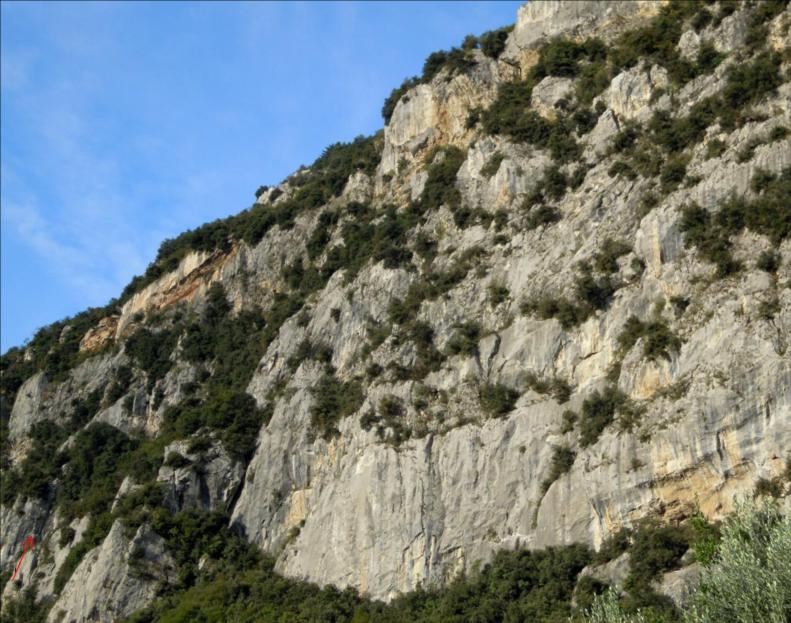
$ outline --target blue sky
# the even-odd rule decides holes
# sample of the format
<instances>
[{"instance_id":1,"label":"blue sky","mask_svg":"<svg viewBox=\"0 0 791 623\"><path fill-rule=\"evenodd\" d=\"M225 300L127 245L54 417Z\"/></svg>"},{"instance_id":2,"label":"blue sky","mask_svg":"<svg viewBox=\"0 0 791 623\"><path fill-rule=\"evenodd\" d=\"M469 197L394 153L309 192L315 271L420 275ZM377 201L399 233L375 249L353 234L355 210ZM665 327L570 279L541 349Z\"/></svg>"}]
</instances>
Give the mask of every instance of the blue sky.
<instances>
[{"instance_id":1,"label":"blue sky","mask_svg":"<svg viewBox=\"0 0 791 623\"><path fill-rule=\"evenodd\" d=\"M476 34L514 22L519 2L357 3L1 3L2 20L0 204L1 214L0 350L23 343L38 327L116 297L132 276L143 272L162 240L210 220L248 208L259 185L277 183L300 165L312 162L327 144L374 132L381 127L380 109L385 96L407 76L418 74L428 53L459 44L466 34Z\"/></svg>"}]
</instances>

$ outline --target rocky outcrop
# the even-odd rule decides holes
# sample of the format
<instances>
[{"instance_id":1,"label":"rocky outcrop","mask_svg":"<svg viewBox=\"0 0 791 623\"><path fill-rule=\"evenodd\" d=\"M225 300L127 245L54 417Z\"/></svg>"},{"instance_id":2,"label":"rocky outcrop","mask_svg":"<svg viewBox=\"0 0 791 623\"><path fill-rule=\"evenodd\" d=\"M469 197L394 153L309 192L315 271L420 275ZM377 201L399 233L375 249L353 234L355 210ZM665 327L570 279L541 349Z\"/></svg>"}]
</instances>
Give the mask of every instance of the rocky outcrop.
<instances>
[{"instance_id":1,"label":"rocky outcrop","mask_svg":"<svg viewBox=\"0 0 791 623\"><path fill-rule=\"evenodd\" d=\"M168 445L165 449L165 464L159 471L157 480L165 486L165 504L174 512L189 508L208 510L222 509L228 510L241 482L244 471L243 466L233 460L219 442L209 442L209 448L195 448L193 441L178 441Z\"/></svg>"},{"instance_id":2,"label":"rocky outcrop","mask_svg":"<svg viewBox=\"0 0 791 623\"><path fill-rule=\"evenodd\" d=\"M661 0L619 0L604 2L593 0L578 0L571 2L560 0L544 0L537 2L527 2L518 10L515 28L504 53L505 59L522 60L529 58L528 51L537 47L539 43L556 36L565 36L571 38L582 38L590 36L598 36L607 41L625 29L632 28L641 20L656 14L661 4Z\"/></svg>"},{"instance_id":3,"label":"rocky outcrop","mask_svg":"<svg viewBox=\"0 0 791 623\"><path fill-rule=\"evenodd\" d=\"M158 587L164 582L173 581L172 572L174 564L166 552L165 545L162 539L145 526L141 526L130 540L125 535L125 528L120 522L116 522L102 544L87 554L74 572L50 611L48 622L73 623L81 621L111 622L127 616L149 603L157 593Z\"/></svg>"},{"instance_id":4,"label":"rocky outcrop","mask_svg":"<svg viewBox=\"0 0 791 623\"><path fill-rule=\"evenodd\" d=\"M29 450L28 431L39 420L67 421L75 401L106 388L122 365L135 366L123 350L126 336L161 311L198 318L211 283L221 283L235 312L267 307L290 288L282 269L309 258L304 247L316 231L320 211L335 211L339 225L328 234L327 249L346 244L341 232L350 201L398 207L412 228L397 250L413 254L413 264L392 269L378 257L355 270L340 270L300 300L300 311L283 320L263 318L274 330L245 390L273 415L259 432L256 452L245 468L220 441L223 431L167 442L156 480L169 511L228 511L232 527L275 558L277 571L323 584L353 587L380 599L453 578L503 548L536 548L581 542L597 548L614 531L650 516L680 520L697 507L712 520L728 514L735 496L751 494L758 480L781 476L791 443L791 289L791 245L745 230L727 241L742 270L722 279L682 232L682 210L692 203L712 211L734 194L754 199L756 174L776 175L791 166L791 140L778 128L791 126L789 84L756 104L735 130L713 120L701 139L685 152L684 171L674 187L657 176L618 175L615 137L626 127L644 125L660 110L680 116L725 86L733 57L678 89L670 84L666 68L640 63L615 75L590 108L592 130L578 139L581 152L570 164L553 161L551 149L483 134L468 113L491 104L503 82L524 76L542 42L553 36L601 36L605 41L655 14L660 2L543 2L524 5L503 56L498 61L471 50L476 65L465 73L442 70L401 97L385 130L378 170L356 171L322 209L300 212L288 227L272 226L256 246L237 240L229 253L187 253L176 270L150 284L82 338L86 358L57 383L39 372L21 386L8 425L15 463ZM52 608L51 620L114 620L149 602L173 572L163 541L144 527L127 536L120 520L77 569ZM170 354L170 369L151 388L138 370L121 397L103 399L92 421L108 423L132 436L157 435L174 412L212 373L212 362L187 360L182 339ZM86 526L75 519L73 540L54 546L57 516L47 504L19 503L3 510L2 569L28 532L50 541L51 560L31 556L26 578L34 568L45 576L40 594L52 596L52 577ZM614 291L609 301L577 324L533 314L526 303L544 295L576 301L580 264L594 265L615 241L624 246L605 271ZM459 205L475 213L476 223L462 229L447 204L415 217L411 208L430 181L425 164L432 147L454 145L463 161L452 183ZM339 382L359 383L364 398L356 412L337 422L337 434L322 435L313 421L320 381L331 375ZM691 60L704 42L724 52L741 49L748 23L742 9L715 25L682 34L678 50ZM529 106L550 121L575 97L572 77L546 77L534 87ZM582 443L578 419L606 387L631 408L612 415L599 436ZM417 291L427 297L410 313L442 360L423 375L412 374L421 355L411 327L396 325L394 310ZM673 335L672 346L658 356L647 354L647 335L621 340L630 318L660 323ZM531 201L549 173L562 174L564 189L545 221L531 222ZM664 574L656 589L680 604L698 576L694 566ZM493 385L509 387L518 396L505 412L492 415L481 402L482 390ZM628 556L583 573L620 587L628 570ZM258 197L259 208L288 200L299 188L297 176ZM397 426L379 417L386 399L400 406ZM757 256L770 249L778 254L777 269L758 269ZM304 345L321 345L323 361L298 356ZM568 385L567 397L544 390L538 379ZM573 454L561 474L553 465L558 447ZM127 476L116 499L135 492L142 486ZM451 348L461 328L474 326L462 348Z\"/></svg>"}]
</instances>

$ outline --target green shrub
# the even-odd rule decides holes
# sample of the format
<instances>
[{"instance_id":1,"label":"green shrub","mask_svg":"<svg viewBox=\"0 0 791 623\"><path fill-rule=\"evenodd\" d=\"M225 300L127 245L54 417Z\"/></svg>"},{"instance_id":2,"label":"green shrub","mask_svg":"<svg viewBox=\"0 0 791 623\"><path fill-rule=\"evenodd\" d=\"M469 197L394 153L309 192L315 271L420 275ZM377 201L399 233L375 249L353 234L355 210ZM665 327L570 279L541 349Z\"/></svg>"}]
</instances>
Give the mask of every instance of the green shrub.
<instances>
[{"instance_id":1,"label":"green shrub","mask_svg":"<svg viewBox=\"0 0 791 623\"><path fill-rule=\"evenodd\" d=\"M508 36L513 29L513 25L499 29L485 32L479 38L480 48L483 53L490 58L497 59L504 50Z\"/></svg>"},{"instance_id":2,"label":"green shrub","mask_svg":"<svg viewBox=\"0 0 791 623\"><path fill-rule=\"evenodd\" d=\"M559 377L553 377L549 379L542 378L532 372L527 372L525 379L525 388L540 394L549 394L560 404L567 402L571 395L571 388L567 381Z\"/></svg>"},{"instance_id":3,"label":"green shrub","mask_svg":"<svg viewBox=\"0 0 791 623\"><path fill-rule=\"evenodd\" d=\"M593 266L596 271L603 273L612 273L617 272L618 268L617 259L631 252L631 247L624 242L608 237L603 241L601 248L594 258L594 262Z\"/></svg>"},{"instance_id":4,"label":"green shrub","mask_svg":"<svg viewBox=\"0 0 791 623\"><path fill-rule=\"evenodd\" d=\"M727 518L722 527L722 538L716 563L704 568L700 588L692 597L691 604L686 608L684 620L688 623L735 623L744 621L767 623L786 620L791 609L791 568L788 563L791 558L791 517L780 513L776 504L766 501L761 504L742 502L737 504L734 514Z\"/></svg>"},{"instance_id":5,"label":"green shrub","mask_svg":"<svg viewBox=\"0 0 791 623\"><path fill-rule=\"evenodd\" d=\"M398 102L406 92L423 82L417 77L412 77L404 80L400 86L393 89L389 96L385 100L382 107L381 114L385 124L389 124L396 106Z\"/></svg>"},{"instance_id":6,"label":"green shrub","mask_svg":"<svg viewBox=\"0 0 791 623\"><path fill-rule=\"evenodd\" d=\"M479 395L481 406L486 414L492 417L503 417L512 411L520 395L517 391L502 384L486 384L481 386Z\"/></svg>"},{"instance_id":7,"label":"green shrub","mask_svg":"<svg viewBox=\"0 0 791 623\"><path fill-rule=\"evenodd\" d=\"M759 256L756 265L759 269L769 273L775 273L779 267L781 262L781 255L775 251L763 251Z\"/></svg>"},{"instance_id":8,"label":"green shrub","mask_svg":"<svg viewBox=\"0 0 791 623\"><path fill-rule=\"evenodd\" d=\"M573 77L577 76L580 70L580 61L596 62L605 60L607 52L605 45L600 40L593 38L578 43L564 38L554 38L540 48L538 61L531 69L531 78L537 81L546 76L552 76Z\"/></svg>"},{"instance_id":9,"label":"green shrub","mask_svg":"<svg viewBox=\"0 0 791 623\"><path fill-rule=\"evenodd\" d=\"M456 176L458 171L465 159L464 153L456 147L448 147L443 150L429 156L429 164L427 168L428 177L425 183L420 199L421 206L425 210L432 210L437 209L446 204L451 211L456 212L461 206L461 195L456 186ZM441 154L441 158L436 157Z\"/></svg>"},{"instance_id":10,"label":"green shrub","mask_svg":"<svg viewBox=\"0 0 791 623\"><path fill-rule=\"evenodd\" d=\"M791 131L787 127L783 126L775 126L770 132L768 138L770 142L773 142L781 140L788 136Z\"/></svg>"},{"instance_id":11,"label":"green shrub","mask_svg":"<svg viewBox=\"0 0 791 623\"><path fill-rule=\"evenodd\" d=\"M579 423L580 431L580 441L583 447L594 444L606 427L610 425L614 420L617 412L628 410L628 397L615 387L609 386L601 392L597 390L588 398L583 401Z\"/></svg>"},{"instance_id":12,"label":"green shrub","mask_svg":"<svg viewBox=\"0 0 791 623\"><path fill-rule=\"evenodd\" d=\"M311 426L319 431L325 440L339 433L337 425L340 420L353 414L361 407L363 400L362 387L358 381L352 381L344 382L329 374L325 374L311 391L315 402L310 409Z\"/></svg>"},{"instance_id":13,"label":"green shrub","mask_svg":"<svg viewBox=\"0 0 791 623\"><path fill-rule=\"evenodd\" d=\"M286 362L289 371L293 374L304 360L311 359L318 361L324 364L330 364L333 353L332 348L325 344L321 343L312 343L310 340L306 339L300 343L295 352Z\"/></svg>"},{"instance_id":14,"label":"green shrub","mask_svg":"<svg viewBox=\"0 0 791 623\"><path fill-rule=\"evenodd\" d=\"M123 478L119 468L119 461L135 447L135 442L117 429L105 423L94 423L78 433L61 460L66 467L60 479L56 498L63 517L68 519L89 514L98 514L108 511Z\"/></svg>"},{"instance_id":15,"label":"green shrub","mask_svg":"<svg viewBox=\"0 0 791 623\"><path fill-rule=\"evenodd\" d=\"M164 431L172 433L180 437L189 437L203 428L217 431L227 452L233 457L243 462L249 461L255 449L260 429L272 414L258 408L254 398L245 392L213 384L207 397L203 400L191 398L165 410L163 421Z\"/></svg>"},{"instance_id":16,"label":"green shrub","mask_svg":"<svg viewBox=\"0 0 791 623\"><path fill-rule=\"evenodd\" d=\"M550 472L548 476L542 483L542 491L545 493L555 481L570 470L576 457L576 453L567 446L558 446L553 449L553 453L550 466Z\"/></svg>"},{"instance_id":17,"label":"green shrub","mask_svg":"<svg viewBox=\"0 0 791 623\"><path fill-rule=\"evenodd\" d=\"M647 322L642 322L634 316L630 315L618 340L622 354L628 352L641 337L643 341L643 355L653 361L661 357L670 360L671 353L680 350L681 341L662 320L657 319Z\"/></svg>"},{"instance_id":18,"label":"green shrub","mask_svg":"<svg viewBox=\"0 0 791 623\"><path fill-rule=\"evenodd\" d=\"M489 303L495 307L504 302L508 299L510 293L507 287L501 283L491 282L487 288L488 292Z\"/></svg>"},{"instance_id":19,"label":"green shrub","mask_svg":"<svg viewBox=\"0 0 791 623\"><path fill-rule=\"evenodd\" d=\"M496 152L484 165L480 170L481 175L487 178L490 178L498 172L501 164L505 157L502 153Z\"/></svg>"},{"instance_id":20,"label":"green shrub","mask_svg":"<svg viewBox=\"0 0 791 623\"><path fill-rule=\"evenodd\" d=\"M696 60L697 65L695 74L699 75L710 74L722 61L725 56L718 52L712 43L708 42L701 43Z\"/></svg>"},{"instance_id":21,"label":"green shrub","mask_svg":"<svg viewBox=\"0 0 791 623\"><path fill-rule=\"evenodd\" d=\"M481 330L480 325L476 322L469 321L457 325L455 332L448 342L447 347L449 354L454 355L462 354L467 355L472 355L477 353Z\"/></svg>"},{"instance_id":22,"label":"green shrub","mask_svg":"<svg viewBox=\"0 0 791 623\"><path fill-rule=\"evenodd\" d=\"M664 192L668 193L673 191L684 179L686 175L686 170L688 159L682 156L676 156L668 159L661 171L660 176L660 181Z\"/></svg>"},{"instance_id":23,"label":"green shrub","mask_svg":"<svg viewBox=\"0 0 791 623\"><path fill-rule=\"evenodd\" d=\"M546 225L550 225L561 220L561 213L554 207L546 205L540 205L531 209L530 210L525 221L525 228L528 230L533 230Z\"/></svg>"},{"instance_id":24,"label":"green shrub","mask_svg":"<svg viewBox=\"0 0 791 623\"><path fill-rule=\"evenodd\" d=\"M727 149L726 143L719 139L714 138L710 140L707 144L706 149L705 158L708 159L720 157Z\"/></svg>"},{"instance_id":25,"label":"green shrub","mask_svg":"<svg viewBox=\"0 0 791 623\"><path fill-rule=\"evenodd\" d=\"M719 210L713 214L694 204L683 209L680 229L685 235L685 243L696 248L703 258L717 265L717 275L723 277L736 272L740 266L733 258L730 251L730 238L746 228L756 233L767 236L773 244L778 245L791 235L791 214L786 206L787 197L791 191L791 168L786 168L776 177L761 180L755 185L763 189L760 195L751 201L733 197L721 205Z\"/></svg>"},{"instance_id":26,"label":"green shrub","mask_svg":"<svg viewBox=\"0 0 791 623\"><path fill-rule=\"evenodd\" d=\"M611 299L617 288L612 282L608 274L600 277L595 277L588 265L582 265L574 281L575 287L575 294L580 305L589 315L596 310L603 310L608 306Z\"/></svg>"},{"instance_id":27,"label":"green shrub","mask_svg":"<svg viewBox=\"0 0 791 623\"><path fill-rule=\"evenodd\" d=\"M519 81L501 84L499 88L497 97L490 107L482 114L483 129L489 135L504 135L512 137L516 142L526 142L541 147L545 147L549 139L550 129L550 124L539 115L530 109L531 93L535 82L529 81Z\"/></svg>"},{"instance_id":28,"label":"green shrub","mask_svg":"<svg viewBox=\"0 0 791 623\"><path fill-rule=\"evenodd\" d=\"M735 110L740 110L767 95L774 92L782 82L779 70L780 60L775 54L765 53L755 58L752 62L748 63L735 64L730 67L727 76L727 82L722 92L722 97L726 105Z\"/></svg>"}]
</instances>

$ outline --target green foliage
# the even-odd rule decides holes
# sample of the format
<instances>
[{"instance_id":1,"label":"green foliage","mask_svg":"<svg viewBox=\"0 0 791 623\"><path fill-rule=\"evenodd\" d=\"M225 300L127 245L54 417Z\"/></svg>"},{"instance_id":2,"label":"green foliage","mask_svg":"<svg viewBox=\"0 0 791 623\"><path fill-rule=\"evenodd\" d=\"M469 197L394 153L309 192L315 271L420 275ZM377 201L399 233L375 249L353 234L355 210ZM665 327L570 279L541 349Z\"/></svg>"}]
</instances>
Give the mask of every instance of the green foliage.
<instances>
[{"instance_id":1,"label":"green foliage","mask_svg":"<svg viewBox=\"0 0 791 623\"><path fill-rule=\"evenodd\" d=\"M32 339L22 348L12 348L0 357L0 403L10 408L21 385L38 371L43 370L50 382L57 383L65 379L68 375L69 371L88 356L79 350L80 342L88 330L95 327L99 321L116 309L116 301L112 301L104 308L90 308L74 316L59 321L38 330ZM90 355L97 354L101 351L93 351Z\"/></svg>"},{"instance_id":2,"label":"green foliage","mask_svg":"<svg viewBox=\"0 0 791 623\"><path fill-rule=\"evenodd\" d=\"M782 82L779 70L780 60L776 54L764 53L748 63L736 63L730 67L727 76L727 82L722 92L724 104L735 110L740 110L747 106L756 102L766 95L773 93Z\"/></svg>"},{"instance_id":3,"label":"green foliage","mask_svg":"<svg viewBox=\"0 0 791 623\"><path fill-rule=\"evenodd\" d=\"M294 373L302 362L308 359L312 359L320 362L324 364L330 364L333 353L332 348L322 343L312 343L309 339L304 339L298 346L296 351L286 362L287 367L291 373Z\"/></svg>"},{"instance_id":4,"label":"green foliage","mask_svg":"<svg viewBox=\"0 0 791 623\"><path fill-rule=\"evenodd\" d=\"M684 156L671 156L662 168L660 174L660 181L662 186L662 190L666 193L672 192L685 179L687 166L688 162L688 158Z\"/></svg>"},{"instance_id":5,"label":"green foliage","mask_svg":"<svg viewBox=\"0 0 791 623\"><path fill-rule=\"evenodd\" d=\"M571 599L578 574L591 558L588 549L578 545L539 551L499 551L482 570L458 578L443 588L420 589L397 597L389 604L363 599L350 589L342 592L332 587L322 589L312 584L283 578L274 572L272 560L245 552L239 564L229 564L226 557L212 566L215 571L195 573L193 584L161 599L148 608L128 619L126 623L211 623L223 621L262 621L302 623L351 621L355 623L401 623L408 621L435 623L442 621L562 621L571 614ZM230 537L221 541L229 543Z\"/></svg>"},{"instance_id":6,"label":"green foliage","mask_svg":"<svg viewBox=\"0 0 791 623\"><path fill-rule=\"evenodd\" d=\"M487 288L489 301L491 305L495 307L506 301L509 297L510 293L507 287L501 283L491 282Z\"/></svg>"},{"instance_id":7,"label":"green foliage","mask_svg":"<svg viewBox=\"0 0 791 623\"><path fill-rule=\"evenodd\" d=\"M171 329L164 329L154 332L145 327L141 327L127 339L124 347L125 351L142 370L146 372L148 390L151 391L157 381L165 376L172 366L171 354L177 342L180 327Z\"/></svg>"},{"instance_id":8,"label":"green foliage","mask_svg":"<svg viewBox=\"0 0 791 623\"><path fill-rule=\"evenodd\" d=\"M531 69L531 78L538 81L547 76L575 77L579 74L581 61L595 62L605 60L607 53L605 45L599 39L589 39L579 43L562 38L555 38L543 46L539 51L539 58L536 64Z\"/></svg>"},{"instance_id":9,"label":"green foliage","mask_svg":"<svg viewBox=\"0 0 791 623\"><path fill-rule=\"evenodd\" d=\"M487 56L494 59L498 58L504 50L508 36L513 29L513 25L495 30L489 31L482 34L478 39L481 51Z\"/></svg>"},{"instance_id":10,"label":"green foliage","mask_svg":"<svg viewBox=\"0 0 791 623\"><path fill-rule=\"evenodd\" d=\"M552 224L559 221L561 217L560 212L554 207L542 204L529 209L527 217L525 221L525 226L527 230L533 230L539 227Z\"/></svg>"},{"instance_id":11,"label":"green foliage","mask_svg":"<svg viewBox=\"0 0 791 623\"><path fill-rule=\"evenodd\" d=\"M503 135L510 136L515 142L526 142L541 147L546 146L549 138L550 124L534 111L530 110L531 93L535 82L529 80L506 83L500 85L497 98L492 104L482 115L483 128L486 133L492 135Z\"/></svg>"},{"instance_id":12,"label":"green foliage","mask_svg":"<svg viewBox=\"0 0 791 623\"><path fill-rule=\"evenodd\" d=\"M726 519L722 527L722 537L715 563L704 568L700 588L693 596L684 616L685 623L740 623L747 620L756 623L771 623L787 620L791 607L791 516L781 514L776 504L768 501L761 503L743 501L738 503L734 513Z\"/></svg>"},{"instance_id":13,"label":"green foliage","mask_svg":"<svg viewBox=\"0 0 791 623\"><path fill-rule=\"evenodd\" d=\"M778 252L769 250L771 251L763 251L759 256L756 265L759 269L769 273L775 273L779 267L781 262L781 257Z\"/></svg>"},{"instance_id":14,"label":"green foliage","mask_svg":"<svg viewBox=\"0 0 791 623\"><path fill-rule=\"evenodd\" d=\"M681 341L660 318L645 323L634 316L629 316L623 330L619 336L618 341L620 349L623 354L627 353L641 337L643 341L643 355L653 361L661 357L669 360L672 352L676 352L680 349Z\"/></svg>"},{"instance_id":15,"label":"green foliage","mask_svg":"<svg viewBox=\"0 0 791 623\"><path fill-rule=\"evenodd\" d=\"M497 173L501 164L505 157L501 152L496 152L484 165L480 170L481 175L487 178L490 178Z\"/></svg>"},{"instance_id":16,"label":"green foliage","mask_svg":"<svg viewBox=\"0 0 791 623\"><path fill-rule=\"evenodd\" d=\"M745 199L733 197L724 203L715 214L693 204L682 209L681 231L685 233L685 241L688 246L694 246L704 259L717 265L717 273L720 278L736 272L740 266L733 258L730 251L730 238L746 228L756 233L767 236L773 244L778 245L791 235L791 213L787 208L787 198L791 192L791 168L786 168L777 176L770 179L764 178L754 185L762 190L758 197L749 201Z\"/></svg>"},{"instance_id":17,"label":"green foliage","mask_svg":"<svg viewBox=\"0 0 791 623\"><path fill-rule=\"evenodd\" d=\"M691 532L691 543L696 562L704 566L708 566L712 564L716 557L721 536L718 527L709 523L703 514L697 508L695 512L688 521L688 525Z\"/></svg>"},{"instance_id":18,"label":"green foliage","mask_svg":"<svg viewBox=\"0 0 791 623\"><path fill-rule=\"evenodd\" d=\"M594 564L603 564L615 559L628 550L631 543L631 539L632 531L622 526L618 531L613 533L604 540L599 550L594 557Z\"/></svg>"},{"instance_id":19,"label":"green foliage","mask_svg":"<svg viewBox=\"0 0 791 623\"><path fill-rule=\"evenodd\" d=\"M30 586L15 594L11 594L4 598L2 613L0 613L0 623L45 623L50 605L46 600L37 603L36 598L36 586ZM6 578L2 577L2 586L6 585Z\"/></svg>"},{"instance_id":20,"label":"green foliage","mask_svg":"<svg viewBox=\"0 0 791 623\"><path fill-rule=\"evenodd\" d=\"M423 210L438 210L442 205L446 205L454 214L458 214L461 206L461 193L455 186L457 172L463 163L465 158L464 153L456 147L447 147L441 151L430 154L427 160L428 164L427 169L428 176L420 198L420 203Z\"/></svg>"},{"instance_id":21,"label":"green foliage","mask_svg":"<svg viewBox=\"0 0 791 623\"><path fill-rule=\"evenodd\" d=\"M353 414L361 407L363 400L362 388L359 382L355 380L344 382L326 372L311 391L315 402L310 408L311 426L320 432L324 439L328 439L339 433L337 425L340 420Z\"/></svg>"},{"instance_id":22,"label":"green foliage","mask_svg":"<svg viewBox=\"0 0 791 623\"><path fill-rule=\"evenodd\" d=\"M58 453L58 448L67 437L67 432L54 423L48 420L34 423L29 434L32 445L18 469L11 469L10 463L2 470L2 505L11 505L18 495L27 498L47 499L50 494L52 483L59 475L65 458Z\"/></svg>"},{"instance_id":23,"label":"green foliage","mask_svg":"<svg viewBox=\"0 0 791 623\"><path fill-rule=\"evenodd\" d=\"M486 384L480 387L480 401L482 409L491 417L503 417L512 411L520 395L517 391L502 384Z\"/></svg>"},{"instance_id":24,"label":"green foliage","mask_svg":"<svg viewBox=\"0 0 791 623\"><path fill-rule=\"evenodd\" d=\"M376 415L372 413L367 413L362 416L360 422L362 427L367 430L376 424L376 429L379 440L386 440L396 446L411 438L412 432L404 423L405 408L401 400L394 395L385 395L379 403Z\"/></svg>"},{"instance_id":25,"label":"green foliage","mask_svg":"<svg viewBox=\"0 0 791 623\"><path fill-rule=\"evenodd\" d=\"M594 269L602 273L612 273L617 272L618 268L617 259L622 256L627 254L631 251L631 247L627 243L607 237L604 241L601 248L594 258Z\"/></svg>"},{"instance_id":26,"label":"green foliage","mask_svg":"<svg viewBox=\"0 0 791 623\"><path fill-rule=\"evenodd\" d=\"M628 397L615 387L609 385L601 392L595 390L591 395L583 401L579 423L580 433L580 443L584 447L594 444L604 430L614 421L617 412L628 412L629 406Z\"/></svg>"},{"instance_id":27,"label":"green foliage","mask_svg":"<svg viewBox=\"0 0 791 623\"><path fill-rule=\"evenodd\" d=\"M389 124L398 101L412 88L422 83L421 79L417 77L412 77L404 80L401 85L393 89L390 94L385 100L382 107L381 114L385 124Z\"/></svg>"},{"instance_id":28,"label":"green foliage","mask_svg":"<svg viewBox=\"0 0 791 623\"><path fill-rule=\"evenodd\" d=\"M323 211L320 215L317 223L306 245L309 257L312 261L320 256L330 239L330 229L338 221L338 216L336 212L328 211Z\"/></svg>"},{"instance_id":29,"label":"green foliage","mask_svg":"<svg viewBox=\"0 0 791 623\"><path fill-rule=\"evenodd\" d=\"M431 326L423 322L414 322L411 327L410 332L410 336L416 346L417 354L411 377L415 380L419 380L425 377L429 373L439 370L445 358L436 348L433 341L434 337L434 332Z\"/></svg>"},{"instance_id":30,"label":"green foliage","mask_svg":"<svg viewBox=\"0 0 791 623\"><path fill-rule=\"evenodd\" d=\"M65 466L59 484L56 498L63 517L69 519L89 514L99 514L108 511L124 476L118 468L123 456L134 449L136 443L122 432L107 423L94 423L78 433L60 460Z\"/></svg>"},{"instance_id":31,"label":"green foliage","mask_svg":"<svg viewBox=\"0 0 791 623\"><path fill-rule=\"evenodd\" d=\"M556 446L553 451L550 467L550 471L548 476L542 483L542 491L546 492L555 481L561 476L569 471L573 465L576 455L572 449L567 446Z\"/></svg>"},{"instance_id":32,"label":"green foliage","mask_svg":"<svg viewBox=\"0 0 791 623\"><path fill-rule=\"evenodd\" d=\"M560 404L567 402L570 398L572 389L568 382L559 377L553 377L549 379L542 378L532 372L528 372L525 378L525 388L540 394L549 394Z\"/></svg>"},{"instance_id":33,"label":"green foliage","mask_svg":"<svg viewBox=\"0 0 791 623\"><path fill-rule=\"evenodd\" d=\"M204 400L194 396L166 409L163 420L163 431L182 438L190 436L204 428L217 432L227 452L233 457L245 463L250 459L255 449L260 428L267 422L271 414L265 410L259 409L253 397L245 392L218 385L212 385L208 395Z\"/></svg>"},{"instance_id":34,"label":"green foliage","mask_svg":"<svg viewBox=\"0 0 791 623\"><path fill-rule=\"evenodd\" d=\"M463 323L458 324L454 333L447 343L448 354L455 355L461 354L466 355L473 355L477 353L479 339L480 341L481 327L477 322L472 321L468 321Z\"/></svg>"},{"instance_id":35,"label":"green foliage","mask_svg":"<svg viewBox=\"0 0 791 623\"><path fill-rule=\"evenodd\" d=\"M705 157L708 161L708 159L720 157L727 149L726 143L719 139L714 138L707 143Z\"/></svg>"}]
</instances>

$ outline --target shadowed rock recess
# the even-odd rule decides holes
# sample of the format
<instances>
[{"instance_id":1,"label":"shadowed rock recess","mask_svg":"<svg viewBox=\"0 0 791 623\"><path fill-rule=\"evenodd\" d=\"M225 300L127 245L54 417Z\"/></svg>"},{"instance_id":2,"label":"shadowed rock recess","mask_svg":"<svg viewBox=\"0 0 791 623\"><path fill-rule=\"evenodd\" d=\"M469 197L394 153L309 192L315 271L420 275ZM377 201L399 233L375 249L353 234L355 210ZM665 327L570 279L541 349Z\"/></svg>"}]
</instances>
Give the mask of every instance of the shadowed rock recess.
<instances>
[{"instance_id":1,"label":"shadowed rock recess","mask_svg":"<svg viewBox=\"0 0 791 623\"><path fill-rule=\"evenodd\" d=\"M477 36L428 58L422 75L408 80L384 103L384 131L328 147L317 161L273 187L261 187L251 208L164 242L155 261L111 303L44 328L25 346L2 355L2 569L4 621L242 621L561 620L580 611L607 583L619 590L626 608L651 608L670 622L697 582L696 542L731 512L737 496L771 496L788 508L791 438L791 11L786 2L720 2L533 1L519 9L515 26ZM17 583L9 579L27 534L38 544L24 559Z\"/></svg>"}]
</instances>

